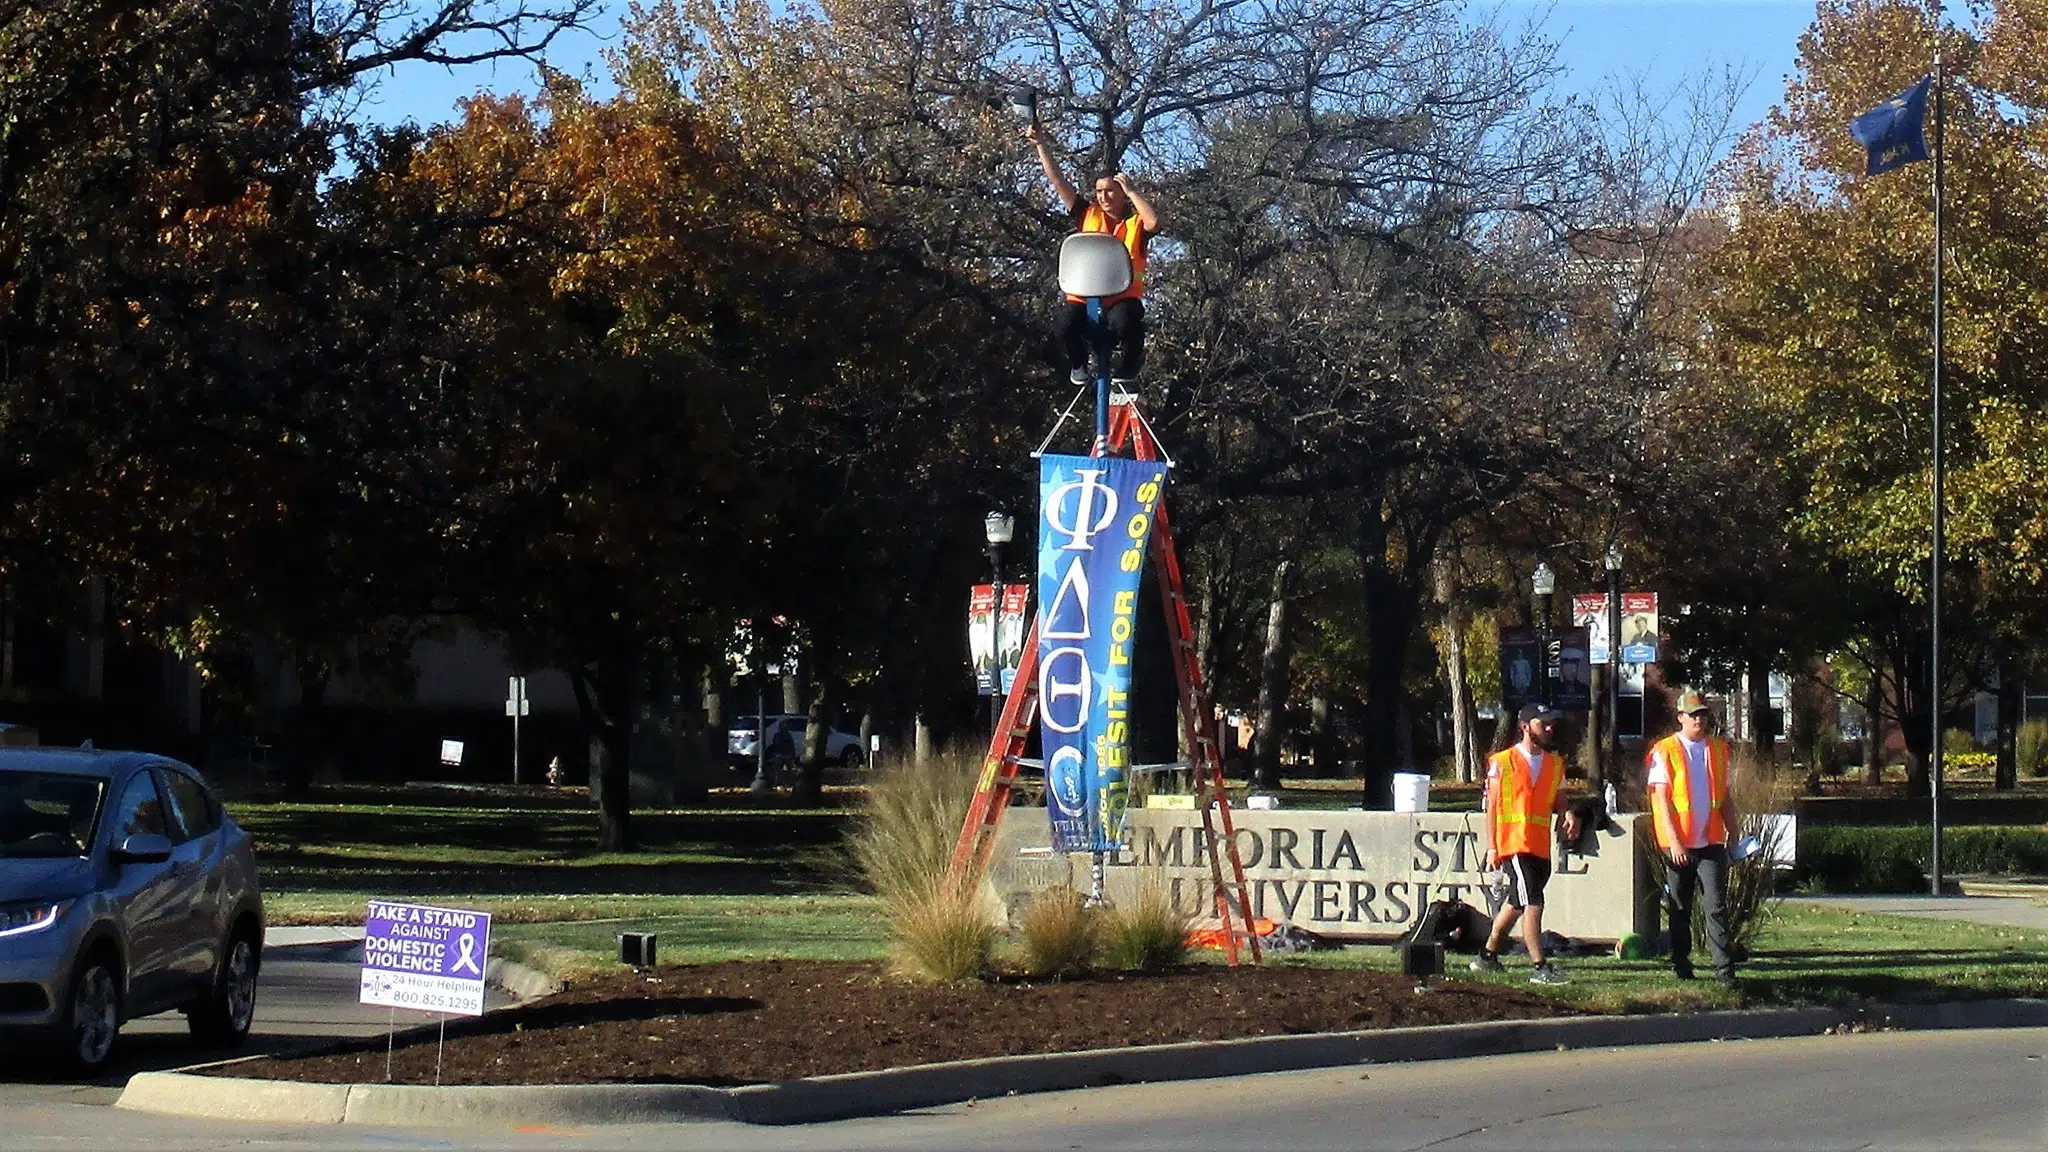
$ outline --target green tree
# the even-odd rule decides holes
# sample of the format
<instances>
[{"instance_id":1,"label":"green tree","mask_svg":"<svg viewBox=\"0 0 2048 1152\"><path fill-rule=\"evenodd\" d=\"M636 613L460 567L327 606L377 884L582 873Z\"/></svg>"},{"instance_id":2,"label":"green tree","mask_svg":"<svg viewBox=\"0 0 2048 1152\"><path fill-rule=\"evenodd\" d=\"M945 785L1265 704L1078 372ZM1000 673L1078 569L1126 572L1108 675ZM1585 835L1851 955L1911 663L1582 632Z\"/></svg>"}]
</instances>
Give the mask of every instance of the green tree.
<instances>
[{"instance_id":1,"label":"green tree","mask_svg":"<svg viewBox=\"0 0 2048 1152\"><path fill-rule=\"evenodd\" d=\"M1933 709L1956 707L1977 684L1984 652L2010 624L2036 618L2044 586L2039 559L2044 541L2039 499L2021 481L2043 462L2043 379L2036 367L2048 328L2040 269L2032 253L2048 212L2038 148L2038 108L2021 69L1987 63L1987 42L2017 59L2025 6L1992 4L1984 22L1947 26L1940 35L1948 73L1944 403L1948 504L1940 701L1929 697L1936 673L1928 667L1932 205L1926 166L1863 178L1862 152L1845 130L1852 117L1910 85L1931 59L1936 39L1926 8L1899 0L1834 0L1821 4L1783 102L1740 153L1728 198L1737 222L1719 260L1710 320L1715 362L1770 427L1797 511L1792 523L1822 571L1865 594L1863 643L1888 684L1886 704L1904 729L1914 790L1925 791Z\"/></svg>"}]
</instances>

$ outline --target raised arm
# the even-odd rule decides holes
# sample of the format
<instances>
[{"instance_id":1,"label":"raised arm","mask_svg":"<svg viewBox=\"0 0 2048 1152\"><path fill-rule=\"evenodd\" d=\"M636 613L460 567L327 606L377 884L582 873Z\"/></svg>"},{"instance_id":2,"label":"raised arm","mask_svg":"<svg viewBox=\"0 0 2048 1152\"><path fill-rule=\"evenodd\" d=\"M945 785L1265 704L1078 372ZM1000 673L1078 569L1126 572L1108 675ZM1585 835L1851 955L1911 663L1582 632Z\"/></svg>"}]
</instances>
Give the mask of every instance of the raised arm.
<instances>
[{"instance_id":1,"label":"raised arm","mask_svg":"<svg viewBox=\"0 0 2048 1152\"><path fill-rule=\"evenodd\" d=\"M1114 178L1119 187L1123 190L1144 230L1148 234L1159 233L1161 224L1160 218L1153 204L1136 190L1124 174L1119 172Z\"/></svg>"},{"instance_id":2,"label":"raised arm","mask_svg":"<svg viewBox=\"0 0 2048 1152\"><path fill-rule=\"evenodd\" d=\"M1079 196L1074 186L1061 171L1051 152L1047 135L1042 125L1035 121L1025 129L1025 137L1032 142L1043 171L1067 211L1071 213L1075 210L1079 201Z\"/></svg>"}]
</instances>

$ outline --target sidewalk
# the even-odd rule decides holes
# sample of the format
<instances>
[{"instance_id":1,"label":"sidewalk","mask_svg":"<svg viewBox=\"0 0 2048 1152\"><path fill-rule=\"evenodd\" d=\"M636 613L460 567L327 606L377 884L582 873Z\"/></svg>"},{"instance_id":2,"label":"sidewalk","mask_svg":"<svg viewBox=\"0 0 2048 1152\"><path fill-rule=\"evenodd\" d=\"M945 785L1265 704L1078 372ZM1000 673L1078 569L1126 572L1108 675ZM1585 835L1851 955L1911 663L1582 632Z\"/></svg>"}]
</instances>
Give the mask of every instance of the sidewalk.
<instances>
[{"instance_id":1,"label":"sidewalk","mask_svg":"<svg viewBox=\"0 0 2048 1152\"><path fill-rule=\"evenodd\" d=\"M2048 931L2048 889L2042 889L2039 898L2030 899L2020 895L1972 895L1936 897L1929 895L1813 896L1789 895L1782 898L1787 902L1840 910L1906 916L1924 919L1950 919L2043 931Z\"/></svg>"},{"instance_id":2,"label":"sidewalk","mask_svg":"<svg viewBox=\"0 0 2048 1152\"><path fill-rule=\"evenodd\" d=\"M364 938L365 930L362 926L270 926L265 929L264 942L266 947L285 947L331 945L357 942Z\"/></svg>"}]
</instances>

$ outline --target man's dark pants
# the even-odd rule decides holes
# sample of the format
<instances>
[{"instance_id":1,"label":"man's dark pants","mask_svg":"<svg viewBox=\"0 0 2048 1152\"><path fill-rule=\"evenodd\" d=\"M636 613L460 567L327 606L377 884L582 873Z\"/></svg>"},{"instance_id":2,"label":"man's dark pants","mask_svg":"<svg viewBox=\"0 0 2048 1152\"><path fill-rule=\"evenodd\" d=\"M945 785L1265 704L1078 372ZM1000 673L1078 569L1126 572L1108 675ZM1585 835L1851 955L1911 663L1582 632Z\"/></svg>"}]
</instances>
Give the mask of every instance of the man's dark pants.
<instances>
[{"instance_id":1,"label":"man's dark pants","mask_svg":"<svg viewBox=\"0 0 2048 1152\"><path fill-rule=\"evenodd\" d=\"M1121 379L1136 379L1143 365L1145 328L1143 301L1138 299L1127 299L1115 303L1104 311L1112 352L1111 376ZM1085 303L1063 303L1055 316L1055 334L1063 349L1070 368L1087 371L1089 353L1088 326Z\"/></svg>"},{"instance_id":2,"label":"man's dark pants","mask_svg":"<svg viewBox=\"0 0 2048 1152\"><path fill-rule=\"evenodd\" d=\"M1683 866L1673 865L1667 857L1667 898L1670 916L1671 953L1674 969L1682 972L1691 970L1692 924L1696 888L1704 893L1704 919L1710 960L1716 973L1733 973L1734 963L1730 948L1726 901L1729 862L1725 845L1710 845L1691 850L1689 863Z\"/></svg>"}]
</instances>

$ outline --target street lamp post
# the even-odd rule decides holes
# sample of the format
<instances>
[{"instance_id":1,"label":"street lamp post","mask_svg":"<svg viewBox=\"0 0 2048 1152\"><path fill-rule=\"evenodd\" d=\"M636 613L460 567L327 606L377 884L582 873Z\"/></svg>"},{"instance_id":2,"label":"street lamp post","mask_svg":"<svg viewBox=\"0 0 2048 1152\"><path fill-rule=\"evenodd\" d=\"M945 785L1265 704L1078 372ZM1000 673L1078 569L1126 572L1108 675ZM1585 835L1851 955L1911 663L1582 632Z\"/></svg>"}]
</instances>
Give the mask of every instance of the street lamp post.
<instances>
[{"instance_id":1,"label":"street lamp post","mask_svg":"<svg viewBox=\"0 0 2048 1152\"><path fill-rule=\"evenodd\" d=\"M757 770L749 790L755 794L765 794L773 791L773 782L767 759L767 715L765 711L766 687L769 679L780 675L780 665L770 664L763 668L765 674L757 686L756 738L757 760Z\"/></svg>"},{"instance_id":2,"label":"street lamp post","mask_svg":"<svg viewBox=\"0 0 2048 1152\"><path fill-rule=\"evenodd\" d=\"M1004 696L1002 681L1001 614L1004 588L1001 560L1002 547L1014 538L1014 518L999 509L987 513L984 523L993 587L994 638L990 716L992 733L999 728Z\"/></svg>"},{"instance_id":3,"label":"street lamp post","mask_svg":"<svg viewBox=\"0 0 2048 1152\"><path fill-rule=\"evenodd\" d=\"M1555 573L1546 562L1539 562L1532 576L1532 590L1535 594L1538 616L1540 658L1543 664L1540 677L1540 703L1548 707L1553 701L1551 677L1557 674L1557 665L1551 654L1551 616L1552 598L1556 584Z\"/></svg>"},{"instance_id":4,"label":"street lamp post","mask_svg":"<svg viewBox=\"0 0 2048 1152\"><path fill-rule=\"evenodd\" d=\"M1618 719L1619 681L1621 663L1620 654L1622 549L1617 541L1606 549L1604 560L1607 583L1607 602L1609 631L1607 691L1607 715L1609 727L1610 780L1621 764L1621 748Z\"/></svg>"}]
</instances>

